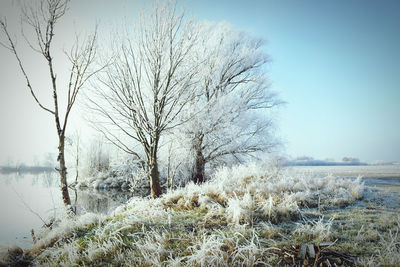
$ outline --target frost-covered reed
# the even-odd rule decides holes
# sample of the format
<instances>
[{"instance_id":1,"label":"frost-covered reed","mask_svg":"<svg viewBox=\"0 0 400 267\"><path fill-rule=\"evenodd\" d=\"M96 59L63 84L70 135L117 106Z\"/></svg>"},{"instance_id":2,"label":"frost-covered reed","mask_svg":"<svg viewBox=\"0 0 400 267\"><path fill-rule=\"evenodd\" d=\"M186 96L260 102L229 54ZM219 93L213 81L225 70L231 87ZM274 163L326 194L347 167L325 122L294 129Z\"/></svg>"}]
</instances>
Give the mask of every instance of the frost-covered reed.
<instances>
[{"instance_id":1,"label":"frost-covered reed","mask_svg":"<svg viewBox=\"0 0 400 267\"><path fill-rule=\"evenodd\" d=\"M321 178L316 178L310 175L275 169L266 171L265 167L255 164L235 166L231 168L225 167L216 172L211 180L201 185L190 184L183 188L170 192L163 197L161 201L165 206L171 206L174 210L185 209L190 209L196 206L201 206L212 212L216 209L223 210L224 215L229 222L236 224L250 223L255 212L262 213L266 220L279 221L281 217L297 215L302 207L315 207L319 205L344 205L349 204L362 197L364 186L360 179L352 180L329 176Z\"/></svg>"}]
</instances>

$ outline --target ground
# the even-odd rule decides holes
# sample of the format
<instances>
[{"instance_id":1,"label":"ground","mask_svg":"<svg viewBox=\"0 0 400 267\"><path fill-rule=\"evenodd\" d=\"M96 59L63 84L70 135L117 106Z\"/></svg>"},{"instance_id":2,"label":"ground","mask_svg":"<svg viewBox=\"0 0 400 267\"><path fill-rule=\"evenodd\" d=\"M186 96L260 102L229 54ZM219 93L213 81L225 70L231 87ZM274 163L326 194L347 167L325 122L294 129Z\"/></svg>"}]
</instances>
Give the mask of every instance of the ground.
<instances>
[{"instance_id":1,"label":"ground","mask_svg":"<svg viewBox=\"0 0 400 267\"><path fill-rule=\"evenodd\" d=\"M270 166L252 164L220 169L209 182L199 185L190 184L183 188L169 192L159 199L133 198L125 205L121 206L110 216L87 214L80 217L61 221L51 230L47 230L40 235L33 248L24 252L39 265L73 265L150 266L265 266L290 265L331 266L400 265L400 239L398 232L400 228L399 207L399 196L394 192L364 186L361 179L351 179L305 173L298 170L283 169Z\"/></svg>"}]
</instances>

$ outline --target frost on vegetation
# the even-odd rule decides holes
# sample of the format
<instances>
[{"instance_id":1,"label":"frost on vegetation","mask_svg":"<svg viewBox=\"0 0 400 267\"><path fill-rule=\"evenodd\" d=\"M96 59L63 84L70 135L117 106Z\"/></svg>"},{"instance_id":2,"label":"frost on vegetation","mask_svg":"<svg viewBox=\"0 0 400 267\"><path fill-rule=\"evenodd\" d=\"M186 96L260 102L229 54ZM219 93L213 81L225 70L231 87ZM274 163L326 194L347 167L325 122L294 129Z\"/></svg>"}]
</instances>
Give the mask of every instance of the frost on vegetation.
<instances>
[{"instance_id":1,"label":"frost on vegetation","mask_svg":"<svg viewBox=\"0 0 400 267\"><path fill-rule=\"evenodd\" d=\"M263 248L259 243L258 236L254 233L250 238L245 238L243 235L237 234L233 236L218 232L216 233L199 238L193 246L188 248L191 252L189 256L187 256L187 266L230 266L234 263L235 266L253 266L258 264L267 265L266 261L268 257L272 255L269 248Z\"/></svg>"},{"instance_id":2,"label":"frost on vegetation","mask_svg":"<svg viewBox=\"0 0 400 267\"><path fill-rule=\"evenodd\" d=\"M94 262L111 257L114 262L118 257L123 264L129 262L133 265L159 265L168 264L178 266L229 266L233 263L241 263L245 266L268 263L264 255L269 255L268 246L260 245L257 236L262 235L263 240L277 236L280 228L277 224L285 220L299 219L302 209L335 203L342 205L351 203L358 197L362 196L363 186L358 179L353 181L330 177L318 178L277 169L269 169L260 163L230 167L225 167L216 172L210 180L200 185L190 183L183 188L172 190L157 199L134 197L126 204L117 208L109 219L89 214L71 220L61 221L58 226L38 241L51 245L50 239L54 245L42 253L38 259L40 263L54 261L55 265L64 264L69 265L80 264L79 260L86 262ZM321 219L317 221L309 221L304 224L298 224L292 234L309 239L320 240L329 240L332 222ZM93 223L97 225L81 234L76 230ZM234 229L233 234L213 229ZM249 224L257 231L249 235ZM170 238L178 232L178 238Z\"/></svg>"},{"instance_id":3,"label":"frost on vegetation","mask_svg":"<svg viewBox=\"0 0 400 267\"><path fill-rule=\"evenodd\" d=\"M114 212L114 216L123 215L127 216L128 215L133 215L140 220L149 222L156 221L164 220L168 219L169 211L165 209L160 199L151 199L136 197L132 197L128 203L124 205L117 208Z\"/></svg>"},{"instance_id":4,"label":"frost on vegetation","mask_svg":"<svg viewBox=\"0 0 400 267\"><path fill-rule=\"evenodd\" d=\"M317 221L306 221L305 224L301 223L297 223L297 226L293 233L296 235L303 236L309 239L313 239L319 241L317 242L324 241L328 241L330 237L331 233L331 230L333 219L329 219L328 221L324 221L324 220L325 219L321 218Z\"/></svg>"},{"instance_id":5,"label":"frost on vegetation","mask_svg":"<svg viewBox=\"0 0 400 267\"><path fill-rule=\"evenodd\" d=\"M139 160L128 157L116 162L110 162L107 168L97 169L92 170L89 165L84 168L90 168L90 171L85 171L84 173L86 178L80 180L76 186L80 188L108 189L113 188L120 188L124 190L144 188L148 187L148 183L147 174L143 168L142 164L144 163Z\"/></svg>"},{"instance_id":6,"label":"frost on vegetation","mask_svg":"<svg viewBox=\"0 0 400 267\"><path fill-rule=\"evenodd\" d=\"M257 225L258 230L265 236L268 238L271 238L275 236L279 233L278 229L272 224L269 222L262 222Z\"/></svg>"},{"instance_id":7,"label":"frost on vegetation","mask_svg":"<svg viewBox=\"0 0 400 267\"><path fill-rule=\"evenodd\" d=\"M89 225L94 224L100 224L106 217L100 214L91 213L87 213L83 215L70 218L71 217L65 217L57 219L53 225L52 229L46 228L40 233L37 235L36 240L35 247L42 247L47 246L56 241L65 237L66 236L70 235L73 230L85 228Z\"/></svg>"},{"instance_id":8,"label":"frost on vegetation","mask_svg":"<svg viewBox=\"0 0 400 267\"><path fill-rule=\"evenodd\" d=\"M360 258L358 263L362 266L400 266L400 217L398 217L397 225L393 231L389 229L389 232L385 234L378 234L379 240L377 243L379 245L375 247L373 255L367 258Z\"/></svg>"},{"instance_id":9,"label":"frost on vegetation","mask_svg":"<svg viewBox=\"0 0 400 267\"><path fill-rule=\"evenodd\" d=\"M241 223L251 223L253 215L254 207L254 203L251 195L247 193L241 198L236 198L238 197L228 199L228 205L226 209L226 214L228 221L232 222L238 225Z\"/></svg>"},{"instance_id":10,"label":"frost on vegetation","mask_svg":"<svg viewBox=\"0 0 400 267\"><path fill-rule=\"evenodd\" d=\"M165 249L169 238L166 238L165 234L160 234L156 232L151 232L146 234L146 236L134 244L142 256L146 263L152 266L160 266L163 260L165 260L168 256L171 257L170 253Z\"/></svg>"},{"instance_id":11,"label":"frost on vegetation","mask_svg":"<svg viewBox=\"0 0 400 267\"><path fill-rule=\"evenodd\" d=\"M89 261L93 261L101 258L105 255L110 254L116 251L121 247L124 247L125 245L123 242L119 229L113 231L106 234L98 231L94 234L93 239L88 241L87 245L86 256L89 260Z\"/></svg>"},{"instance_id":12,"label":"frost on vegetation","mask_svg":"<svg viewBox=\"0 0 400 267\"><path fill-rule=\"evenodd\" d=\"M126 220L117 220L103 219L100 221L87 220L85 215L76 218L82 218L81 223L89 223L87 222L98 223L90 230L81 227L85 226L78 223L71 225L72 230L67 234L65 232L63 238L59 237L58 241L52 246L47 248L38 254L35 260L35 264L42 265L45 263L51 266L63 266L80 265L84 262L90 262L103 261L105 256L110 255L119 256L126 247L124 241L122 232L132 227L132 224L128 224ZM65 228L58 228L55 230L59 231ZM78 229L82 229L83 232L80 234Z\"/></svg>"},{"instance_id":13,"label":"frost on vegetation","mask_svg":"<svg viewBox=\"0 0 400 267\"><path fill-rule=\"evenodd\" d=\"M146 173L145 175L143 171L138 171L129 175L124 175L116 173L111 171L112 172L102 173L98 173L94 176L88 179L84 180L78 182L77 187L81 188L85 188L104 189L120 188L124 190L135 188L145 188L148 184Z\"/></svg>"},{"instance_id":14,"label":"frost on vegetation","mask_svg":"<svg viewBox=\"0 0 400 267\"><path fill-rule=\"evenodd\" d=\"M283 217L296 217L302 208L313 207L320 205L334 205L341 206L349 204L362 197L364 186L359 179L353 181L330 176L319 178L299 173L293 173L276 169L268 170L262 164L238 165L230 168L225 167L216 172L211 180L201 185L189 184L185 187L168 193L162 199L163 204L175 210L190 209L200 206L213 212L217 209L224 209L225 216L228 221L236 224L251 223L254 213L261 212L266 219L276 221Z\"/></svg>"}]
</instances>

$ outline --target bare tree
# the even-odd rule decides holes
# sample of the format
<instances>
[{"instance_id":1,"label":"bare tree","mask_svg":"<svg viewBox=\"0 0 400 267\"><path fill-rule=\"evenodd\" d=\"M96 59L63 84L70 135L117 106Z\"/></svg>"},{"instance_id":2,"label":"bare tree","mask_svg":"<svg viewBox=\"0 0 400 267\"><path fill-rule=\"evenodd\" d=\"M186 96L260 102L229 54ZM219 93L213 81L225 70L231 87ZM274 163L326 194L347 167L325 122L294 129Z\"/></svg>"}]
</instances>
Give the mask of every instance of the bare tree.
<instances>
[{"instance_id":1,"label":"bare tree","mask_svg":"<svg viewBox=\"0 0 400 267\"><path fill-rule=\"evenodd\" d=\"M196 184L204 181L206 164L218 165L219 162L229 160L241 161L244 156L250 156L257 152L266 151L277 144L272 136L272 118L265 115L268 110L282 103L274 92L269 89L269 84L265 74L265 64L270 61L268 57L263 51L263 40L250 36L245 33L236 31L228 23L211 24L203 24L201 38L197 49L199 61L204 62L200 74L197 96L191 103L186 114L194 114L183 130L190 142L193 159L192 179Z\"/></svg>"},{"instance_id":2,"label":"bare tree","mask_svg":"<svg viewBox=\"0 0 400 267\"><path fill-rule=\"evenodd\" d=\"M11 36L7 28L7 24L6 19L0 20L1 28L7 39L2 45L14 54L20 69L26 81L29 90L32 96L40 108L52 115L54 119L58 138L58 156L59 168L56 168L60 175L62 197L65 205L70 207L71 203L68 190L67 181L67 171L64 154L66 130L69 116L80 90L91 76L98 71L91 70L96 54L96 32L81 42L76 36L76 41L69 51L65 53L71 65L69 72L69 79L65 90L67 95L65 112L60 112L59 87L56 80L56 76L53 59L53 42L55 34L55 26L66 13L69 0L42 0L33 5L23 7L23 21L34 31L34 41L32 42L24 35L25 39L30 47L36 52L42 55L46 59L51 85L48 92L52 94L53 100L53 105L46 105L39 99L35 87L31 84L29 76L25 68L16 46L16 42Z\"/></svg>"},{"instance_id":3,"label":"bare tree","mask_svg":"<svg viewBox=\"0 0 400 267\"><path fill-rule=\"evenodd\" d=\"M176 11L176 3L167 1L163 3L157 3L150 12L142 12L139 25L131 38L129 29L124 35L124 39L112 48L115 54L113 63L98 77L98 83L94 87L93 94L88 97L90 107L102 118L95 120L94 126L105 135L108 140L121 149L144 161L147 168L152 197L156 198L162 194L159 178L158 155L160 140L164 133L176 127L180 122L175 119L192 96L196 66L190 56L197 39L197 30L194 23L184 18L184 13ZM139 144L141 151L136 150L135 144Z\"/></svg>"}]
</instances>

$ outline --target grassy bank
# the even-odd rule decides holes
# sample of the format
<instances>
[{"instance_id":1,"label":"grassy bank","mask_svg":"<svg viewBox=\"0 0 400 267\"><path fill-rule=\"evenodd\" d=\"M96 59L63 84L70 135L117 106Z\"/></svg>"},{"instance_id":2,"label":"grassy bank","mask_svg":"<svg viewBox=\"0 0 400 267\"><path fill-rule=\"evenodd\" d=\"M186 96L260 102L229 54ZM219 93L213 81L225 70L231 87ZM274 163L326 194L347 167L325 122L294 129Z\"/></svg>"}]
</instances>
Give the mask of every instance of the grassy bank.
<instances>
[{"instance_id":1,"label":"grassy bank","mask_svg":"<svg viewBox=\"0 0 400 267\"><path fill-rule=\"evenodd\" d=\"M190 184L183 188L168 193L157 199L134 198L107 217L89 214L70 220L62 220L53 230L42 233L29 253L36 264L49 266L62 265L169 266L250 266L307 264L358 265L400 264L399 245L399 220L397 210L383 209L379 200L369 195L368 200L362 198L370 193L359 180L352 181L328 176L320 178L270 167L254 165L220 169L209 182L199 186ZM314 256L309 250L301 257L302 244L310 244L315 252Z\"/></svg>"}]
</instances>

